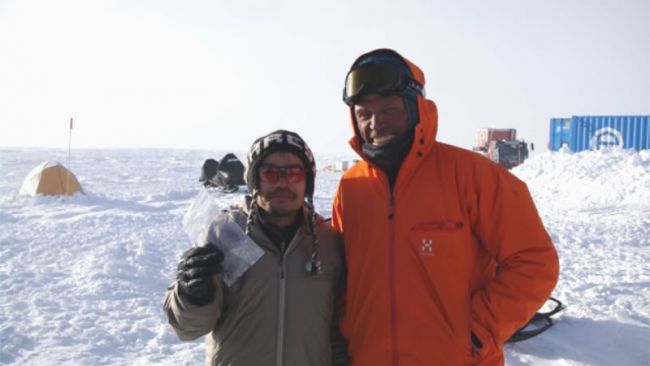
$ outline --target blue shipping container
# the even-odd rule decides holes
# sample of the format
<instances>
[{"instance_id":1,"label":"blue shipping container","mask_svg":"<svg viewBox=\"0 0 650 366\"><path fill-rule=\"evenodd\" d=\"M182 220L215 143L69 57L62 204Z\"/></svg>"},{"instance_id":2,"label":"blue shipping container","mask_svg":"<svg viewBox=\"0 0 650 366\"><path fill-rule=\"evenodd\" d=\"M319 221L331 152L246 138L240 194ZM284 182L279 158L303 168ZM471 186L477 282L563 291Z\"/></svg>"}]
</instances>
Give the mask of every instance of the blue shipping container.
<instances>
[{"instance_id":1,"label":"blue shipping container","mask_svg":"<svg viewBox=\"0 0 650 366\"><path fill-rule=\"evenodd\" d=\"M550 123L550 135L549 150L558 151L565 145L573 152L577 152L585 150L597 150L603 148L618 146L627 149L633 149L637 150L650 149L650 115L641 115L637 116L574 116L570 118L551 118Z\"/></svg>"}]
</instances>

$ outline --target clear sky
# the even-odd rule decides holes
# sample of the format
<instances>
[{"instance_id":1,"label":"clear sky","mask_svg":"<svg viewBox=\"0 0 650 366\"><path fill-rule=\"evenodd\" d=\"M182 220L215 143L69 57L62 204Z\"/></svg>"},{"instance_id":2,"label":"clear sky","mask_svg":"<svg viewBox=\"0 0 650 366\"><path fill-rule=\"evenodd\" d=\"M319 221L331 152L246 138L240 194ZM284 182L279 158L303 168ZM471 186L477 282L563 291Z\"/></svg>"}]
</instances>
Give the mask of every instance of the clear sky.
<instances>
[{"instance_id":1,"label":"clear sky","mask_svg":"<svg viewBox=\"0 0 650 366\"><path fill-rule=\"evenodd\" d=\"M303 136L316 152L351 152L346 143L352 132L346 107L341 100L343 81L350 64L359 54L380 47L395 48L425 71L427 96L439 105L439 140L470 149L477 127L518 128L518 136L535 143L538 152L547 149L549 118L597 114L650 114L650 0L449 0L328 0L322 1L286 0L264 1L238 0L124 0L106 1L84 0L0 0L0 146L68 148L69 117L74 117L72 148L155 147L245 151L256 137L278 128L295 130Z\"/></svg>"}]
</instances>

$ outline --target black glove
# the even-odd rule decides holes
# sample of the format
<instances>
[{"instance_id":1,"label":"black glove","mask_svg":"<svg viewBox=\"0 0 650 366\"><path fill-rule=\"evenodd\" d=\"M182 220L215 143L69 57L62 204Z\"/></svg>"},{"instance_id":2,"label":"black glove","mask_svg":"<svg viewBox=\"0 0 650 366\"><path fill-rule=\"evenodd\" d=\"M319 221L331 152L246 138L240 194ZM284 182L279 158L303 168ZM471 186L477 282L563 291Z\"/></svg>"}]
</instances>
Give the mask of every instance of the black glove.
<instances>
[{"instance_id":1,"label":"black glove","mask_svg":"<svg viewBox=\"0 0 650 366\"><path fill-rule=\"evenodd\" d=\"M202 306L206 305L214 299L215 289L212 276L222 272L222 262L224 258L224 254L211 243L206 246L194 247L184 252L178 265L177 279L179 294L190 303L198 306Z\"/></svg>"}]
</instances>

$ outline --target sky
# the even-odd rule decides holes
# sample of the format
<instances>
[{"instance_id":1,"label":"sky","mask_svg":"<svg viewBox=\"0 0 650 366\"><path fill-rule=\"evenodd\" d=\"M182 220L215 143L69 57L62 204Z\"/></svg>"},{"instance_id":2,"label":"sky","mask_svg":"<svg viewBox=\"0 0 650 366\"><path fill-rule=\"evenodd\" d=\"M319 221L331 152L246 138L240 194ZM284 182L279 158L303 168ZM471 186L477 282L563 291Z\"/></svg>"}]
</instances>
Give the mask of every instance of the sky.
<instances>
[{"instance_id":1,"label":"sky","mask_svg":"<svg viewBox=\"0 0 650 366\"><path fill-rule=\"evenodd\" d=\"M281 127L301 133L314 151L352 153L347 142L352 133L348 110L341 100L344 76L356 56L379 47L393 48L424 69L427 97L437 102L440 117L438 140L471 149L478 127L517 128L519 137L535 144L538 153L547 149L550 118L577 115L625 115L650 114L650 0L558 0L536 1L504 0L400 0L333 0L314 2L295 0L254 1L90 0L0 0L0 146L62 148L77 148L172 148L246 151L255 138ZM74 118L74 127L70 135L69 120Z\"/></svg>"}]
</instances>

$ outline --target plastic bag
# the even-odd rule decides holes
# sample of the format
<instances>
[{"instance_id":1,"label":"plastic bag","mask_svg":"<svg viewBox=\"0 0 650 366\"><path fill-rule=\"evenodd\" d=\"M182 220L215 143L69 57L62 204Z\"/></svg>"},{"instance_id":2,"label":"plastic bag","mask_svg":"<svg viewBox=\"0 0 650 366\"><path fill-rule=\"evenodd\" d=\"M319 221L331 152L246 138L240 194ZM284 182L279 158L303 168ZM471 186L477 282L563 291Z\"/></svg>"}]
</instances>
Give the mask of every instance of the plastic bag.
<instances>
[{"instance_id":1,"label":"plastic bag","mask_svg":"<svg viewBox=\"0 0 650 366\"><path fill-rule=\"evenodd\" d=\"M222 211L216 204L213 198L207 190L203 189L197 196L183 218L183 227L192 242L196 245L202 246L211 243L224 253L223 270L223 280L229 287L254 264L265 252L250 239L230 215Z\"/></svg>"},{"instance_id":2,"label":"plastic bag","mask_svg":"<svg viewBox=\"0 0 650 366\"><path fill-rule=\"evenodd\" d=\"M229 286L244 273L264 254L264 250L254 243L250 238L233 219L229 214L218 215L216 220L210 226L210 231L208 234L209 241L212 242L225 254L223 264L224 269L223 276L224 282Z\"/></svg>"},{"instance_id":3,"label":"plastic bag","mask_svg":"<svg viewBox=\"0 0 650 366\"><path fill-rule=\"evenodd\" d=\"M182 224L184 229L192 243L198 243L201 238L205 237L205 234L209 228L210 223L214 220L221 210L216 204L213 198L210 194L207 189L201 189L199 193L194 200L183 217Z\"/></svg>"}]
</instances>

